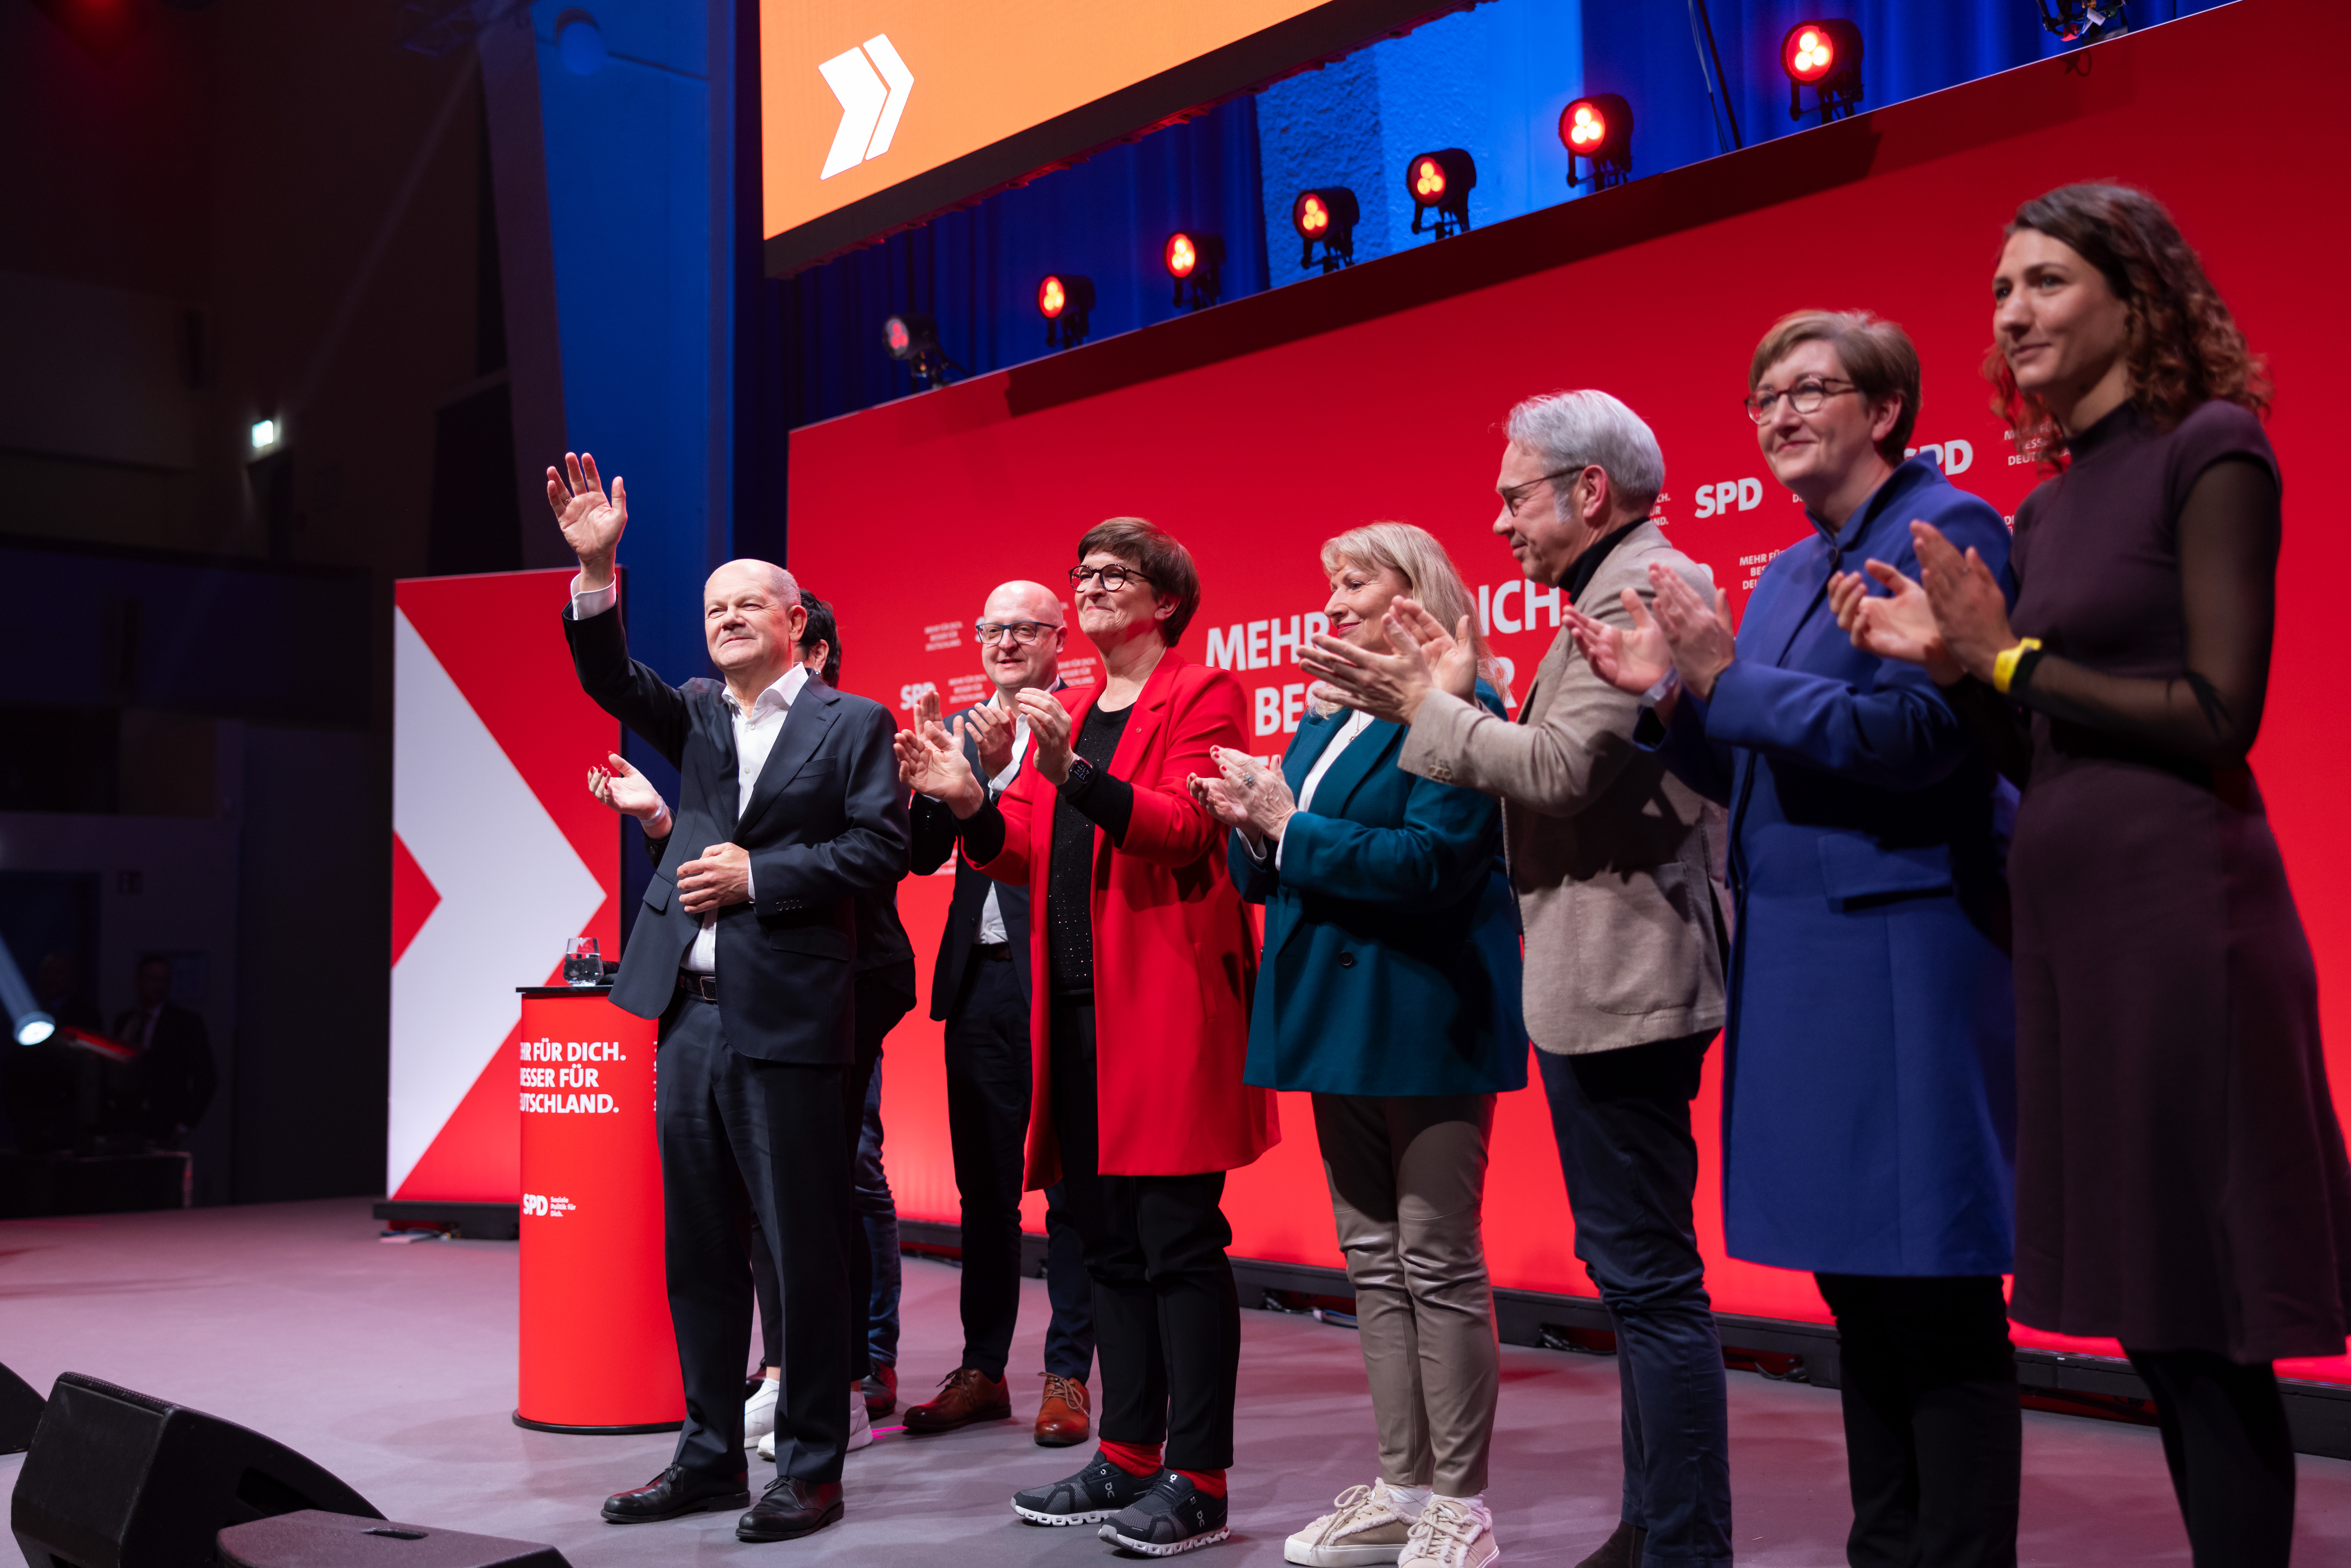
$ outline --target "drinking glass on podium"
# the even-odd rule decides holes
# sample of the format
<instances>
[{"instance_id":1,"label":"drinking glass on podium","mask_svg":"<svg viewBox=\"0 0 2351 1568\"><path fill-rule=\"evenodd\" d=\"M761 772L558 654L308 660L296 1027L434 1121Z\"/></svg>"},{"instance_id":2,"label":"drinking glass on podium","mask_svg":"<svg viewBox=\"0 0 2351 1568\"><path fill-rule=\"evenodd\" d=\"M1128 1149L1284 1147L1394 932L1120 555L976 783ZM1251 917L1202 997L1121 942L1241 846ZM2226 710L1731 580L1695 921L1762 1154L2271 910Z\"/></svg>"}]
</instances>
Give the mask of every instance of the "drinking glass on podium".
<instances>
[{"instance_id":1,"label":"drinking glass on podium","mask_svg":"<svg viewBox=\"0 0 2351 1568\"><path fill-rule=\"evenodd\" d=\"M580 936L567 939L562 968L562 977L566 985L576 987L596 986L602 982L603 969L597 938Z\"/></svg>"}]
</instances>

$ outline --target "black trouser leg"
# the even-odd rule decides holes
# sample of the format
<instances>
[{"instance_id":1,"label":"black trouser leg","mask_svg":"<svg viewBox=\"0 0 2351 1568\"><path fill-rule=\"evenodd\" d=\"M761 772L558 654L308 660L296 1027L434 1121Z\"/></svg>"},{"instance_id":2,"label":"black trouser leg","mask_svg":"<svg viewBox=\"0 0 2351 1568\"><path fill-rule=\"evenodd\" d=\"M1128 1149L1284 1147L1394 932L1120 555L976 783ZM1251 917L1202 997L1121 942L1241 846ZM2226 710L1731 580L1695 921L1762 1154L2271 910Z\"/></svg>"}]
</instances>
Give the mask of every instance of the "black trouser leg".
<instances>
[{"instance_id":1,"label":"black trouser leg","mask_svg":"<svg viewBox=\"0 0 2351 1568\"><path fill-rule=\"evenodd\" d=\"M961 1312L965 1338L961 1363L1000 1380L1004 1375L1019 1306L1020 1211L1031 1082L1029 1009L1014 963L974 957L967 964L964 983L945 1027L945 1057L951 1150L961 1207Z\"/></svg>"},{"instance_id":2,"label":"black trouser leg","mask_svg":"<svg viewBox=\"0 0 2351 1568\"><path fill-rule=\"evenodd\" d=\"M1092 1381L1096 1344L1092 1281L1084 1263L1083 1241L1069 1214L1064 1183L1056 1183L1045 1188L1047 1244L1045 1275L1051 1315L1044 1345L1044 1364L1046 1372L1082 1383Z\"/></svg>"},{"instance_id":3,"label":"black trouser leg","mask_svg":"<svg viewBox=\"0 0 2351 1568\"><path fill-rule=\"evenodd\" d=\"M666 1276L687 1409L674 1463L699 1474L742 1474L742 1354L748 1338L752 1293L746 1257L748 1207L772 1249L779 1282L783 1387L778 1424L778 1470L805 1480L838 1480L847 1436L847 1279L838 1216L847 1208L848 1164L839 1108L842 1069L759 1061L729 1050L716 1006L681 996L663 1022L656 1113L664 1185Z\"/></svg>"},{"instance_id":4,"label":"black trouser leg","mask_svg":"<svg viewBox=\"0 0 2351 1568\"><path fill-rule=\"evenodd\" d=\"M754 1218L750 1226L748 1253L758 1311L761 1343L761 1364L764 1369L781 1366L782 1307L772 1252Z\"/></svg>"},{"instance_id":5,"label":"black trouser leg","mask_svg":"<svg viewBox=\"0 0 2351 1568\"><path fill-rule=\"evenodd\" d=\"M2292 1437L2271 1364L2241 1365L2214 1352L2197 1350L2150 1352L2125 1349L2155 1398L2167 1458L2197 1568L2274 1568L2288 1563L2293 1529L2296 1477Z\"/></svg>"},{"instance_id":6,"label":"black trouser leg","mask_svg":"<svg viewBox=\"0 0 2351 1568\"><path fill-rule=\"evenodd\" d=\"M868 1092L888 1033L911 1008L914 995L911 964L897 967L860 974L854 983L854 1059L842 1079L841 1113L843 1131L843 1182L838 1220L850 1273L849 1333L849 1382L860 1382L872 1373L870 1330L873 1263L870 1238L851 1197L855 1186L857 1149L862 1134Z\"/></svg>"},{"instance_id":7,"label":"black trouser leg","mask_svg":"<svg viewBox=\"0 0 2351 1568\"><path fill-rule=\"evenodd\" d=\"M1837 1320L1849 1477L1855 1516L1846 1552L1853 1568L2009 1568L2015 1564L2022 1429L2014 1358L1998 1277L1895 1277L1819 1274L1815 1280Z\"/></svg>"}]
</instances>

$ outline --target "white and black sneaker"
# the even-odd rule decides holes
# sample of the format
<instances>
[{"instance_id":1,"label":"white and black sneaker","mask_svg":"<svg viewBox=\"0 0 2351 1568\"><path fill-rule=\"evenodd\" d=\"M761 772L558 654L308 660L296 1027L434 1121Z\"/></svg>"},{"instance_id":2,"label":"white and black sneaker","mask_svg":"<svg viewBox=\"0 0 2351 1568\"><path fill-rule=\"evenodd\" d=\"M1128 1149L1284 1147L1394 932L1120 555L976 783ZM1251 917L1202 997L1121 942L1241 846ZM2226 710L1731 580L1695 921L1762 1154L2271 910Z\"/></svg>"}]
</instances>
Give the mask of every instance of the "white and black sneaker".
<instances>
[{"instance_id":1,"label":"white and black sneaker","mask_svg":"<svg viewBox=\"0 0 2351 1568\"><path fill-rule=\"evenodd\" d=\"M1149 1556L1169 1557L1222 1542L1228 1536L1227 1500L1204 1492L1188 1479L1173 1470L1164 1470L1151 1482L1148 1491L1134 1503L1110 1515L1100 1530L1100 1538L1117 1546Z\"/></svg>"},{"instance_id":2,"label":"white and black sneaker","mask_svg":"<svg viewBox=\"0 0 2351 1568\"><path fill-rule=\"evenodd\" d=\"M1091 1463L1077 1474L1045 1486L1016 1492L1011 1499L1012 1509L1026 1521L1041 1525L1066 1526L1098 1523L1148 1494L1158 1477L1137 1477L1098 1452Z\"/></svg>"}]
</instances>

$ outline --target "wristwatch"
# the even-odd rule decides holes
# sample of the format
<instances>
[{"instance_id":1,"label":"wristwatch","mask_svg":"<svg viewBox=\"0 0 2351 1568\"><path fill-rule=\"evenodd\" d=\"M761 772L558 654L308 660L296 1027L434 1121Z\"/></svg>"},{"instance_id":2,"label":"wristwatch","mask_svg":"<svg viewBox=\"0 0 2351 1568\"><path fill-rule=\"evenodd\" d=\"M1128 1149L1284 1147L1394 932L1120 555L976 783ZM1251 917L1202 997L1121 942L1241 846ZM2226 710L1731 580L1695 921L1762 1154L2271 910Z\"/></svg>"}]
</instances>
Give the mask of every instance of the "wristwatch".
<instances>
[{"instance_id":1,"label":"wristwatch","mask_svg":"<svg viewBox=\"0 0 2351 1568\"><path fill-rule=\"evenodd\" d=\"M1095 770L1091 762L1083 756L1073 756L1070 762L1066 778L1060 788L1063 792L1074 794L1082 790L1093 779Z\"/></svg>"}]
</instances>

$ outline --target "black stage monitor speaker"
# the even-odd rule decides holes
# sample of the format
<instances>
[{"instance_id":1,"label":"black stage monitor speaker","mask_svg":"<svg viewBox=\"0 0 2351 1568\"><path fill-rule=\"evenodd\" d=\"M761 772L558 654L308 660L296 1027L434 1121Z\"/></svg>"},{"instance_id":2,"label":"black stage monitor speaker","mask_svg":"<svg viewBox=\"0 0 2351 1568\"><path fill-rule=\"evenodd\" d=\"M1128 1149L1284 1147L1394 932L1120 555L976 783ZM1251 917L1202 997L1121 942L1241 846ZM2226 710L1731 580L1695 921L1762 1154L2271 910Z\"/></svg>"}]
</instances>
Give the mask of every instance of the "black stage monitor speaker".
<instances>
[{"instance_id":1,"label":"black stage monitor speaker","mask_svg":"<svg viewBox=\"0 0 2351 1568\"><path fill-rule=\"evenodd\" d=\"M22 1452L29 1447L45 1405L40 1396L8 1367L0 1364L0 1453Z\"/></svg>"},{"instance_id":2,"label":"black stage monitor speaker","mask_svg":"<svg viewBox=\"0 0 2351 1568\"><path fill-rule=\"evenodd\" d=\"M553 1546L318 1511L304 1511L230 1527L218 1532L218 1561L222 1568L569 1568L565 1557Z\"/></svg>"},{"instance_id":3,"label":"black stage monitor speaker","mask_svg":"<svg viewBox=\"0 0 2351 1568\"><path fill-rule=\"evenodd\" d=\"M198 1568L213 1560L219 1531L246 1521L312 1509L381 1519L379 1511L333 1475L291 1450L241 1426L69 1372L57 1380L14 1489L11 1525L30 1568Z\"/></svg>"}]
</instances>

